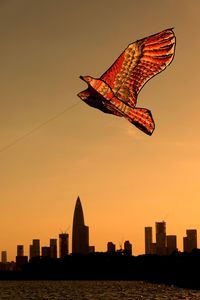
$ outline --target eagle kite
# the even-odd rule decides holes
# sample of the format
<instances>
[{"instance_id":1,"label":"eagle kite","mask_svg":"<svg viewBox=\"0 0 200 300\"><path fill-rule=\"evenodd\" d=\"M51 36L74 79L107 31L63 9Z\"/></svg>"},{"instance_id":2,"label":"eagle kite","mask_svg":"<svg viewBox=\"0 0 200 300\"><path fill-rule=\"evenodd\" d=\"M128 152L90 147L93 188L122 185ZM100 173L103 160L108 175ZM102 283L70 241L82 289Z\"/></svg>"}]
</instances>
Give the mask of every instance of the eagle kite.
<instances>
[{"instance_id":1,"label":"eagle kite","mask_svg":"<svg viewBox=\"0 0 200 300\"><path fill-rule=\"evenodd\" d=\"M88 88L77 95L90 106L97 108L101 111L125 118L145 133L149 135L153 133L155 126L151 111L145 108L136 107L137 97L140 91L147 81L165 69L172 61L174 57L175 47L175 36L172 29L170 28L153 35L146 37L128 45L128 46L109 69L98 79L96 79L90 76L80 76L80 78L88 84Z\"/></svg>"}]
</instances>

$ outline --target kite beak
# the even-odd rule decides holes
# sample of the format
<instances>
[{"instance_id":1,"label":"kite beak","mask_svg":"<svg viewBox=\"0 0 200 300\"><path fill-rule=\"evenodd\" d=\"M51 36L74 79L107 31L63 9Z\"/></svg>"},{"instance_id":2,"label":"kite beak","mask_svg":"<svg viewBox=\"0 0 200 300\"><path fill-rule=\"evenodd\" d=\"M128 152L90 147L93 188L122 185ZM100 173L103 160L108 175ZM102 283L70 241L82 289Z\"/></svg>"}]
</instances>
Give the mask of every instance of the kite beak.
<instances>
[{"instance_id":1,"label":"kite beak","mask_svg":"<svg viewBox=\"0 0 200 300\"><path fill-rule=\"evenodd\" d=\"M84 81L85 81L84 76L79 76L79 78Z\"/></svg>"},{"instance_id":2,"label":"kite beak","mask_svg":"<svg viewBox=\"0 0 200 300\"><path fill-rule=\"evenodd\" d=\"M80 76L79 78L83 80L85 82L89 84L92 78L89 76Z\"/></svg>"}]
</instances>

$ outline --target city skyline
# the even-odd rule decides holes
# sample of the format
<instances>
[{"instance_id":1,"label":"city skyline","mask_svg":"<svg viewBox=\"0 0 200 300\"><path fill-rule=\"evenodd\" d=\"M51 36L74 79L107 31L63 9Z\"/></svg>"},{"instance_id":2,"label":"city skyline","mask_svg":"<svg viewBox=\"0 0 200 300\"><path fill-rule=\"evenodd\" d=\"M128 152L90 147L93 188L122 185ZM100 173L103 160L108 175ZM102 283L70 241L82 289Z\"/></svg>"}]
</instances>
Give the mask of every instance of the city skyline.
<instances>
[{"instance_id":1,"label":"city skyline","mask_svg":"<svg viewBox=\"0 0 200 300\"><path fill-rule=\"evenodd\" d=\"M1 168L0 177L1 187L0 191L1 207L0 248L7 249L9 259L15 259L16 245L24 245L24 252L29 251L28 246L34 239L40 239L42 246L49 246L49 238L56 238L60 232L68 232L71 240L74 201L79 193L84 205L84 213L90 229L90 244L95 246L96 250L105 251L107 241L113 241L118 246L128 239L133 245L133 253L137 255L144 253L144 226L152 224L152 220L167 222L167 235L177 235L177 246L182 251L182 237L186 235L186 229L196 229L200 232L199 212L200 208L199 179L200 159L199 155L200 139L198 73L200 45L199 33L200 23L200 2L196 0L154 0L150 1L118 0L102 0L100 6L98 1L86 0L45 0L41 1L11 0L0 2L1 53L0 58L0 121L0 162ZM102 75L128 45L134 41L172 27L176 36L176 50L173 62L167 69L148 83L138 96L138 107L147 107L152 111L156 129L151 137L145 135L132 125L117 117L105 114L95 109L91 108L78 98L77 94L85 88L85 84L79 79L80 75L90 75L97 78Z\"/></svg>"},{"instance_id":2,"label":"city skyline","mask_svg":"<svg viewBox=\"0 0 200 300\"><path fill-rule=\"evenodd\" d=\"M63 259L66 255L73 254L81 254L86 255L92 252L116 252L124 251L132 255L137 255L134 252L134 247L137 242L126 240L119 244L113 243L113 240L106 241L105 250L101 251L94 246L90 246L89 235L89 226L86 226L84 220L84 215L80 197L78 196L75 203L75 207L73 217L73 230L71 238L67 232L59 233L58 238L49 238L49 244L43 245L39 239L32 239L32 244L29 245L29 253L24 251L24 244L16 244L16 255L14 259L10 259L7 250L0 248L1 258L0 262L13 261L18 261L24 263L23 258L28 259L41 256L42 257L60 258ZM144 252L139 254L147 254L168 255L172 254L175 251L181 251L177 244L177 235L168 235L165 221L156 222L155 223L155 234L152 226L144 226ZM186 229L186 236L182 236L182 252L192 252L192 250L198 248L197 229ZM71 252L69 250L70 240L72 245Z\"/></svg>"}]
</instances>

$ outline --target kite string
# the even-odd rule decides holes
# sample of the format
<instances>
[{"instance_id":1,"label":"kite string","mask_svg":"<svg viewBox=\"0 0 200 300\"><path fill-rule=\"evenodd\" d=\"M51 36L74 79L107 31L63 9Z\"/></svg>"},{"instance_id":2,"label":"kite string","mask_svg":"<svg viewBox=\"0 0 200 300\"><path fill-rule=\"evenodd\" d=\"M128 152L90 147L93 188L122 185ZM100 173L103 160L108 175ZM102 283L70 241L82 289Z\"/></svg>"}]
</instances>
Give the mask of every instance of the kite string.
<instances>
[{"instance_id":1,"label":"kite string","mask_svg":"<svg viewBox=\"0 0 200 300\"><path fill-rule=\"evenodd\" d=\"M32 134L37 131L41 128L45 126L49 123L55 120L65 113L65 112L70 110L72 109L79 104L81 103L79 102L78 102L74 104L65 108L65 109L55 115L51 117L34 128L30 130L24 134L18 137L8 144L0 148L0 153L5 151L13 146L19 142Z\"/></svg>"}]
</instances>

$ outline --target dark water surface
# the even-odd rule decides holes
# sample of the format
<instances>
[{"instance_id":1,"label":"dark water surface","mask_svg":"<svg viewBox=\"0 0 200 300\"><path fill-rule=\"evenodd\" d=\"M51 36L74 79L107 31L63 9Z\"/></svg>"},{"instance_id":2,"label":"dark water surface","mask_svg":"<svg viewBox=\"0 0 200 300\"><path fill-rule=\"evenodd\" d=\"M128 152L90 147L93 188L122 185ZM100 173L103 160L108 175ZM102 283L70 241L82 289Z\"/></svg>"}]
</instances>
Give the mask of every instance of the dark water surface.
<instances>
[{"instance_id":1,"label":"dark water surface","mask_svg":"<svg viewBox=\"0 0 200 300\"><path fill-rule=\"evenodd\" d=\"M149 300L176 299L178 300L183 299L187 300L200 299L200 291L192 290L188 290L172 286L161 285L142 282L128 281L0 281L0 299L24 300L25 299L30 300L34 299L50 300L54 299L59 300L66 299L77 300L81 299L82 300L109 300L128 299Z\"/></svg>"}]
</instances>

